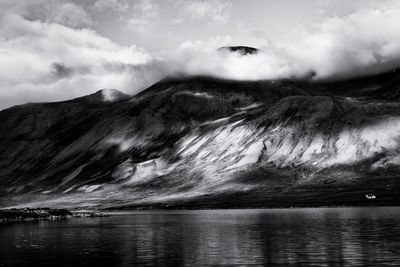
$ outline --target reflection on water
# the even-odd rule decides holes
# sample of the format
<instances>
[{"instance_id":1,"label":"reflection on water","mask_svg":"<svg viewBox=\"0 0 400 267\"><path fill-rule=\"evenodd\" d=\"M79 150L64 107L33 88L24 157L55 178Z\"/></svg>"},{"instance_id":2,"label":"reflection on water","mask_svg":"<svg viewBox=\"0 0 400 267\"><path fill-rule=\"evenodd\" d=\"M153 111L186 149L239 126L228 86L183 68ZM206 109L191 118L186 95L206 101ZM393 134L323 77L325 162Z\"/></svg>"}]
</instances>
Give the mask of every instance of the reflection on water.
<instances>
[{"instance_id":1,"label":"reflection on water","mask_svg":"<svg viewBox=\"0 0 400 267\"><path fill-rule=\"evenodd\" d=\"M140 211L128 214L119 214L104 218L73 219L62 221L11 224L0 226L0 265L40 266L111 265L159 265L163 266L198 265L266 265L339 266L343 265L360 266L378 266L387 265L400 266L400 208L319 208L315 209L234 210L180 211Z\"/></svg>"}]
</instances>

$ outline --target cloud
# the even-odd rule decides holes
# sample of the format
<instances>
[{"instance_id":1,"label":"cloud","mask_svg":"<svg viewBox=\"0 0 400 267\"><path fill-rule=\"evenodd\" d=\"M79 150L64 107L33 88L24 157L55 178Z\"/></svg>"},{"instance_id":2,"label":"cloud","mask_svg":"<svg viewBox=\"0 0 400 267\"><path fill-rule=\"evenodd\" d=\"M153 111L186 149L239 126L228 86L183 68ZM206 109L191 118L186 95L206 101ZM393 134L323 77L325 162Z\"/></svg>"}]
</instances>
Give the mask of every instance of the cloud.
<instances>
[{"instance_id":1,"label":"cloud","mask_svg":"<svg viewBox=\"0 0 400 267\"><path fill-rule=\"evenodd\" d=\"M158 4L151 0L140 0L133 5L133 16L132 18L128 20L128 27L132 29L134 29L138 31L144 31L146 26L150 23L149 22L159 14L159 10L160 8Z\"/></svg>"},{"instance_id":2,"label":"cloud","mask_svg":"<svg viewBox=\"0 0 400 267\"><path fill-rule=\"evenodd\" d=\"M0 109L16 104L34 101L53 101L67 99L92 93L103 88L115 88L128 93L137 93L166 76L175 74L198 75L209 75L228 79L247 80L312 77L316 79L340 78L381 72L400 66L400 33L397 28L400 23L400 3L393 1L380 3L338 16L329 18L311 28L300 31L288 41L265 40L260 52L254 55L245 55L216 50L222 46L237 45L237 37L230 35L217 35L204 40L189 39L185 41L175 50L161 50L151 55L142 48L135 45L120 45L83 25L91 24L83 19L77 19L72 23L70 18L61 15L71 8L83 8L77 4L64 2L57 5L49 4L41 10L37 10L44 1L18 1L18 5L12 1L5 0L0 3L0 81ZM140 30L145 30L150 20L155 18L162 10L158 4L149 0L135 2L130 26ZM198 11L187 7L185 15L189 14L192 19L206 19L213 14L222 14L226 8L218 9L213 13L199 7ZM187 1L179 3L189 6L194 3L207 6L213 3L225 3L221 1Z\"/></svg>"},{"instance_id":3,"label":"cloud","mask_svg":"<svg viewBox=\"0 0 400 267\"><path fill-rule=\"evenodd\" d=\"M226 50L216 50L215 43L226 45L231 44L229 36L218 37L205 41L193 41L189 40L184 42L176 53L172 53L167 61L169 62L170 70L173 69L178 73L182 73L188 75L204 75L222 78L238 80L276 79L285 77L306 76L310 73L310 69L302 69L291 62L287 57L283 51L270 47L265 47L257 54L244 55L238 52L233 53Z\"/></svg>"},{"instance_id":4,"label":"cloud","mask_svg":"<svg viewBox=\"0 0 400 267\"><path fill-rule=\"evenodd\" d=\"M247 79L251 80L266 79L275 79L293 77L302 78L311 76L315 79L329 79L344 78L377 73L400 67L400 33L397 28L400 23L400 3L392 1L378 4L372 7L359 9L349 14L329 18L307 30L300 32L288 41L281 40L278 44L267 40L258 55L244 56L235 53L225 54L218 53L214 50L216 44L215 40L211 39L207 41L201 40L196 41L190 40L184 42L181 46L181 60L186 63L182 67L189 74L201 74L210 75L233 79ZM236 44L233 42L226 42L222 45Z\"/></svg>"},{"instance_id":5,"label":"cloud","mask_svg":"<svg viewBox=\"0 0 400 267\"><path fill-rule=\"evenodd\" d=\"M3 5L4 9L21 15L28 20L34 21L35 20L39 20L43 22L53 23L57 23L74 28L82 28L91 26L93 22L91 17L81 5L71 2L62 2L54 0L37 0L33 1L21 0L16 4L9 0L5 0L0 5Z\"/></svg>"},{"instance_id":6,"label":"cloud","mask_svg":"<svg viewBox=\"0 0 400 267\"><path fill-rule=\"evenodd\" d=\"M67 67L61 63L53 63L52 62L51 67L55 76L59 78L68 77L72 75L73 73L73 69Z\"/></svg>"},{"instance_id":7,"label":"cloud","mask_svg":"<svg viewBox=\"0 0 400 267\"><path fill-rule=\"evenodd\" d=\"M52 22L59 23L63 25L75 28L87 27L93 24L92 20L89 14L80 6L74 3L64 3L60 5L56 5L54 9L43 9L48 12L45 16L47 22ZM50 7L47 3L44 7Z\"/></svg>"},{"instance_id":8,"label":"cloud","mask_svg":"<svg viewBox=\"0 0 400 267\"><path fill-rule=\"evenodd\" d=\"M28 101L52 101L70 98L91 93L102 88L115 88L129 92L136 92L146 86L151 85L146 80L148 76L139 74L144 71L152 74L152 71L134 67L147 64L153 58L144 50L134 45L128 46L121 46L89 29L74 29L60 24L37 21L30 21L15 13L3 13L0 20L0 74L0 108Z\"/></svg>"},{"instance_id":9,"label":"cloud","mask_svg":"<svg viewBox=\"0 0 400 267\"><path fill-rule=\"evenodd\" d=\"M398 66L400 61L400 33L397 26L400 22L400 4L393 2L390 5L382 5L375 8L367 8L359 10L346 16L329 18L309 32L300 37L301 41L296 44L290 44L286 45L286 49L291 53L300 64L306 65L316 70L318 76L322 78L336 76L340 77L354 75L373 73L389 69Z\"/></svg>"},{"instance_id":10,"label":"cloud","mask_svg":"<svg viewBox=\"0 0 400 267\"><path fill-rule=\"evenodd\" d=\"M196 20L203 19L209 19L215 23L227 23L230 19L230 13L232 5L231 1L221 0L210 0L206 1L194 0L190 0L188 1L179 2L178 4L181 10L180 13L180 17L174 22L182 22L188 19L192 19Z\"/></svg>"},{"instance_id":11,"label":"cloud","mask_svg":"<svg viewBox=\"0 0 400 267\"><path fill-rule=\"evenodd\" d=\"M185 41L179 46L179 50L203 50L211 52L215 51L216 49L217 48L225 46L229 46L233 41L232 37L228 35L223 35L225 36L216 36L212 37L207 40L198 40L192 41L194 40L189 39Z\"/></svg>"},{"instance_id":12,"label":"cloud","mask_svg":"<svg viewBox=\"0 0 400 267\"><path fill-rule=\"evenodd\" d=\"M111 11L120 12L122 13L127 11L129 7L129 6L126 0L98 0L93 4L92 9L94 10L102 12L109 12L111 9Z\"/></svg>"}]
</instances>

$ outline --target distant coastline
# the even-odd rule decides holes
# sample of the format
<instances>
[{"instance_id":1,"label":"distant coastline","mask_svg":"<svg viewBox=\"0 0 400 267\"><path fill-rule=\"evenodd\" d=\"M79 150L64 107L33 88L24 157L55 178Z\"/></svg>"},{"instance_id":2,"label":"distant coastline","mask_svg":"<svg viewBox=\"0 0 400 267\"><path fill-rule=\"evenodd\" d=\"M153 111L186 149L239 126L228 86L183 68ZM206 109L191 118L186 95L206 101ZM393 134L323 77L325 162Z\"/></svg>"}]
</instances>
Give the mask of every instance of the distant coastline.
<instances>
[{"instance_id":1,"label":"distant coastline","mask_svg":"<svg viewBox=\"0 0 400 267\"><path fill-rule=\"evenodd\" d=\"M248 206L228 206L224 205L220 206L198 205L193 206L185 205L160 205L128 206L108 208L99 208L95 210L89 209L79 209L47 208L49 207L41 208L6 208L0 209L0 224L14 222L42 221L51 220L58 220L74 218L90 218L111 216L115 213L122 212L149 211L166 210L164 211L195 210L224 210L267 209L290 209L313 208L349 208L400 207L399 203L386 203L372 202L368 203L360 203L337 205L312 205L308 204L300 205L286 205L282 204L278 205L270 205Z\"/></svg>"},{"instance_id":2,"label":"distant coastline","mask_svg":"<svg viewBox=\"0 0 400 267\"><path fill-rule=\"evenodd\" d=\"M99 217L108 216L100 212L85 210L84 211L80 210L54 209L52 208L13 208L9 209L0 209L0 223L17 222L32 221L55 220L74 218L93 217Z\"/></svg>"}]
</instances>

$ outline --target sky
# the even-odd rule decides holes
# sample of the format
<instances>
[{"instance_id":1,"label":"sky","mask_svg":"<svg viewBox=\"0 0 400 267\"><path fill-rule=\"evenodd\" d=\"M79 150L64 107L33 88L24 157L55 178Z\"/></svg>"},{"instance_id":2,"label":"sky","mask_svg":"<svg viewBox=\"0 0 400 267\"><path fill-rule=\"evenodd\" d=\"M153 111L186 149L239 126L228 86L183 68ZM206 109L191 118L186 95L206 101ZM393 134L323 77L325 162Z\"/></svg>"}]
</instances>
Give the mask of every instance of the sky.
<instances>
[{"instance_id":1,"label":"sky","mask_svg":"<svg viewBox=\"0 0 400 267\"><path fill-rule=\"evenodd\" d=\"M400 1L394 0L225 0L76 0L0 0L0 109L29 102L59 101L93 93L104 88L114 88L129 94L138 93L164 77L178 73L189 75L208 75L237 80L252 80L308 77L310 73L315 73L314 79L338 79L386 71L400 65ZM260 54L243 56L237 53L220 52L217 48L230 45L243 45L260 48Z\"/></svg>"}]
</instances>

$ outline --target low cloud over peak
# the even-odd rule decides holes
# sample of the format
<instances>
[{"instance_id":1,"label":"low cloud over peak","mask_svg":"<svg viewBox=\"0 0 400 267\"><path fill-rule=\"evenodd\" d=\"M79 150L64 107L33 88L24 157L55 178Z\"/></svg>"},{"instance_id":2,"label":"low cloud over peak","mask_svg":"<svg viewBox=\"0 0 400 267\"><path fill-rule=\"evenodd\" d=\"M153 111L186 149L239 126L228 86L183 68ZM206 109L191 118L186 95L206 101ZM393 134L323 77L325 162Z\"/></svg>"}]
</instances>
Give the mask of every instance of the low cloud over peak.
<instances>
[{"instance_id":1,"label":"low cloud over peak","mask_svg":"<svg viewBox=\"0 0 400 267\"><path fill-rule=\"evenodd\" d=\"M196 23L201 20L214 20L203 9L215 4L221 7L215 15L219 22L216 27L235 27L240 24L233 13L236 2L216 1L204 1L176 2L180 6L174 14L162 4L151 1L141 1L133 5L126 1L114 1L108 3L98 0L93 7L70 1L22 1L17 3L6 0L0 4L0 105L0 109L25 102L62 100L92 93L101 88L115 88L127 93L137 93L166 76L178 73L189 75L207 75L230 79L243 80L275 79L286 78L339 79L381 72L400 66L400 4L396 1L376 1L341 15L327 17L307 28L300 28L289 38L268 39L268 35L247 41L231 34L205 35L201 31L196 35L189 35L174 48L164 47L164 42L159 42L159 49L146 50L135 43L123 44L113 40L113 31L108 31L107 37L99 32L102 21L94 21L95 15L106 13L105 9L109 8L124 15L126 20L118 20L122 27L113 29L127 31L127 25L138 27L143 31L150 29L185 29L185 22ZM253 46L260 49L257 53L244 54L218 50L219 47L237 45L237 44ZM142 36L161 35L160 39L175 38L166 30L157 32L142 32ZM153 13L138 12L151 9ZM193 9L193 5L203 7ZM104 21L112 19L104 16ZM246 32L256 32L249 28ZM165 23L159 24L163 18Z\"/></svg>"}]
</instances>

